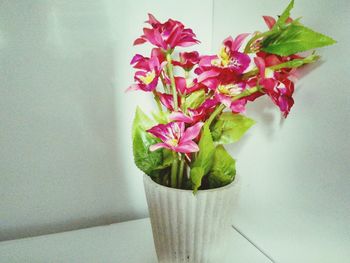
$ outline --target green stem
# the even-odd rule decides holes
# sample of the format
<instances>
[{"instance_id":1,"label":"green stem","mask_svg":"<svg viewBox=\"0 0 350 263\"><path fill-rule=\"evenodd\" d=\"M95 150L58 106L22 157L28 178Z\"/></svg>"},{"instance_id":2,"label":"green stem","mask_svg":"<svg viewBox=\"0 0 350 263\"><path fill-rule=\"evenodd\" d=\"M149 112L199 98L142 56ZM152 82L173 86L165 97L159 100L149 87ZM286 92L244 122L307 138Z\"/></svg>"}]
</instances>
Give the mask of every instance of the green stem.
<instances>
[{"instance_id":1,"label":"green stem","mask_svg":"<svg viewBox=\"0 0 350 263\"><path fill-rule=\"evenodd\" d=\"M177 186L177 179L178 163L178 157L176 153L177 152L173 152L173 159L174 157L171 169L171 186L172 188L176 188Z\"/></svg>"},{"instance_id":2,"label":"green stem","mask_svg":"<svg viewBox=\"0 0 350 263\"><path fill-rule=\"evenodd\" d=\"M302 59L296 59L282 63L272 66L266 68L266 69L270 69L275 71L284 68L297 68L302 66L306 64L312 63L319 59L319 56L313 54L309 56ZM249 79L250 77L254 76L259 72L258 69L254 69L252 70L247 72L243 74L242 79Z\"/></svg>"},{"instance_id":3,"label":"green stem","mask_svg":"<svg viewBox=\"0 0 350 263\"><path fill-rule=\"evenodd\" d=\"M169 91L168 87L162 74L160 74L160 78L164 89L165 94L166 93L170 92Z\"/></svg>"},{"instance_id":4,"label":"green stem","mask_svg":"<svg viewBox=\"0 0 350 263\"><path fill-rule=\"evenodd\" d=\"M168 74L170 79L172 92L174 103L174 110L177 111L178 109L178 101L176 88L175 81L173 73L173 67L172 62L171 55L168 51L166 54L167 66Z\"/></svg>"},{"instance_id":5,"label":"green stem","mask_svg":"<svg viewBox=\"0 0 350 263\"><path fill-rule=\"evenodd\" d=\"M185 161L183 156L181 156L179 171L178 182L178 188L182 188L183 177L184 173L184 169Z\"/></svg>"},{"instance_id":6,"label":"green stem","mask_svg":"<svg viewBox=\"0 0 350 263\"><path fill-rule=\"evenodd\" d=\"M161 103L159 98L155 90L153 90L153 92L154 98L157 104L158 109L161 113L163 111Z\"/></svg>"},{"instance_id":7,"label":"green stem","mask_svg":"<svg viewBox=\"0 0 350 263\"><path fill-rule=\"evenodd\" d=\"M213 120L224 110L225 106L226 105L223 104L219 105L211 115L207 121L205 122L209 125L207 126L210 126Z\"/></svg>"}]
</instances>

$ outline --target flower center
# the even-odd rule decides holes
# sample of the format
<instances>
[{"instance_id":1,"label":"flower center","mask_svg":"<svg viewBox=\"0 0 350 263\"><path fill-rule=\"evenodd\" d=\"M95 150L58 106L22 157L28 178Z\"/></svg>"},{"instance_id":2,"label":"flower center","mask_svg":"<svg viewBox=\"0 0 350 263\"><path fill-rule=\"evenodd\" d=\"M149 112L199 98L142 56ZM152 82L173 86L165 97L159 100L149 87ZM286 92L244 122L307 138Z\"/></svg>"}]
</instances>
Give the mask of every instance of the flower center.
<instances>
[{"instance_id":1,"label":"flower center","mask_svg":"<svg viewBox=\"0 0 350 263\"><path fill-rule=\"evenodd\" d=\"M219 56L221 60L222 65L226 67L227 66L230 64L230 57L229 52L228 52L226 47L222 47L220 51Z\"/></svg>"},{"instance_id":2,"label":"flower center","mask_svg":"<svg viewBox=\"0 0 350 263\"><path fill-rule=\"evenodd\" d=\"M193 87L194 85L194 83L192 79L186 79L186 87L189 88Z\"/></svg>"},{"instance_id":3,"label":"flower center","mask_svg":"<svg viewBox=\"0 0 350 263\"><path fill-rule=\"evenodd\" d=\"M178 144L178 140L174 138L172 139L167 140L166 144L167 143L169 145L173 146L177 146Z\"/></svg>"},{"instance_id":4,"label":"flower center","mask_svg":"<svg viewBox=\"0 0 350 263\"><path fill-rule=\"evenodd\" d=\"M227 85L219 85L218 89L220 93L228 95L233 96L239 95L242 91L242 88L235 84L231 84Z\"/></svg>"},{"instance_id":5,"label":"flower center","mask_svg":"<svg viewBox=\"0 0 350 263\"><path fill-rule=\"evenodd\" d=\"M146 76L142 77L140 77L141 81L146 85L150 84L154 79L155 78L155 74L154 70L152 71L147 73Z\"/></svg>"},{"instance_id":6,"label":"flower center","mask_svg":"<svg viewBox=\"0 0 350 263\"><path fill-rule=\"evenodd\" d=\"M265 71L265 78L273 78L274 76L274 71L272 69L268 68L266 68Z\"/></svg>"}]
</instances>

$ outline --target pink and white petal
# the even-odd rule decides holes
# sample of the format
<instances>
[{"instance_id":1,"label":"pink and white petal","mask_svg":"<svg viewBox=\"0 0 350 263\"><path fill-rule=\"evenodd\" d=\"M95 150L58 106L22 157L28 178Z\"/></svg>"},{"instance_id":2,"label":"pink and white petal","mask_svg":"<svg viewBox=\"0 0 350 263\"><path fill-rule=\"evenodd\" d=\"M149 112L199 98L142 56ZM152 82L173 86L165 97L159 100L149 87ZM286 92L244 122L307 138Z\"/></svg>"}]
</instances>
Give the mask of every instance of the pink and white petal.
<instances>
[{"instance_id":1,"label":"pink and white petal","mask_svg":"<svg viewBox=\"0 0 350 263\"><path fill-rule=\"evenodd\" d=\"M201 84L212 90L216 90L219 84L219 80L216 78L209 78L211 79L207 79L201 82Z\"/></svg>"},{"instance_id":2,"label":"pink and white petal","mask_svg":"<svg viewBox=\"0 0 350 263\"><path fill-rule=\"evenodd\" d=\"M134 85L130 85L125 91L126 92L132 91L141 90L140 85L136 84L132 84Z\"/></svg>"},{"instance_id":3,"label":"pink and white petal","mask_svg":"<svg viewBox=\"0 0 350 263\"><path fill-rule=\"evenodd\" d=\"M145 36L141 36L141 37L136 39L133 43L134 47L136 45L139 45L145 43L147 40L143 37Z\"/></svg>"},{"instance_id":4,"label":"pink and white petal","mask_svg":"<svg viewBox=\"0 0 350 263\"><path fill-rule=\"evenodd\" d=\"M265 64L264 59L263 59L259 57L255 57L254 60L255 63L258 68L259 72L260 72L260 76L262 79L265 78Z\"/></svg>"},{"instance_id":5,"label":"pink and white petal","mask_svg":"<svg viewBox=\"0 0 350 263\"><path fill-rule=\"evenodd\" d=\"M153 27L154 27L158 24L160 24L160 23L152 14L148 13L148 19L149 17L148 21L145 22L148 23Z\"/></svg>"},{"instance_id":6,"label":"pink and white petal","mask_svg":"<svg viewBox=\"0 0 350 263\"><path fill-rule=\"evenodd\" d=\"M232 100L230 96L227 96L223 94L219 93L218 92L215 96L215 100L216 99L226 106L228 109L231 106Z\"/></svg>"},{"instance_id":7,"label":"pink and white petal","mask_svg":"<svg viewBox=\"0 0 350 263\"><path fill-rule=\"evenodd\" d=\"M244 41L250 34L248 33L242 33L237 36L232 44L231 49L233 51L238 51Z\"/></svg>"},{"instance_id":8,"label":"pink and white petal","mask_svg":"<svg viewBox=\"0 0 350 263\"><path fill-rule=\"evenodd\" d=\"M156 143L158 144L151 145L149 148L150 152L151 150L152 152L162 148L172 149L166 144L164 143Z\"/></svg>"},{"instance_id":9,"label":"pink and white petal","mask_svg":"<svg viewBox=\"0 0 350 263\"><path fill-rule=\"evenodd\" d=\"M193 122L192 118L189 117L184 114L185 113L179 112L173 112L169 115L169 119L173 121L178 121L187 123L191 123Z\"/></svg>"},{"instance_id":10,"label":"pink and white petal","mask_svg":"<svg viewBox=\"0 0 350 263\"><path fill-rule=\"evenodd\" d=\"M132 65L141 60L144 59L144 56L140 55L141 54L136 54L132 59L130 63Z\"/></svg>"},{"instance_id":11,"label":"pink and white petal","mask_svg":"<svg viewBox=\"0 0 350 263\"><path fill-rule=\"evenodd\" d=\"M200 57L199 66L202 67L211 67L212 65L212 61L218 59L218 56L216 55L212 55L210 56L204 56Z\"/></svg>"},{"instance_id":12,"label":"pink and white petal","mask_svg":"<svg viewBox=\"0 0 350 263\"><path fill-rule=\"evenodd\" d=\"M265 22L269 29L270 29L274 26L276 22L275 18L274 18L270 16L263 16L263 18Z\"/></svg>"},{"instance_id":13,"label":"pink and white petal","mask_svg":"<svg viewBox=\"0 0 350 263\"><path fill-rule=\"evenodd\" d=\"M245 112L246 99L242 99L237 101L232 102L230 108L233 112L237 113L241 113Z\"/></svg>"},{"instance_id":14,"label":"pink and white petal","mask_svg":"<svg viewBox=\"0 0 350 263\"><path fill-rule=\"evenodd\" d=\"M186 79L182 77L175 77L175 82L176 88L181 94L185 94L187 87L186 83Z\"/></svg>"},{"instance_id":15,"label":"pink and white petal","mask_svg":"<svg viewBox=\"0 0 350 263\"><path fill-rule=\"evenodd\" d=\"M200 132L202 127L204 124L203 122L199 122L197 123L191 127L187 128L180 140L180 144L192 140L198 136Z\"/></svg>"},{"instance_id":16,"label":"pink and white petal","mask_svg":"<svg viewBox=\"0 0 350 263\"><path fill-rule=\"evenodd\" d=\"M217 76L221 73L217 70L212 69L212 70L205 71L198 76L197 78L198 82L202 82L207 79L210 78L212 78Z\"/></svg>"},{"instance_id":17,"label":"pink and white petal","mask_svg":"<svg viewBox=\"0 0 350 263\"><path fill-rule=\"evenodd\" d=\"M195 142L191 141L187 141L183 143L181 143L176 147L173 149L177 152L186 153L198 152L199 151L199 147L198 146Z\"/></svg>"}]
</instances>

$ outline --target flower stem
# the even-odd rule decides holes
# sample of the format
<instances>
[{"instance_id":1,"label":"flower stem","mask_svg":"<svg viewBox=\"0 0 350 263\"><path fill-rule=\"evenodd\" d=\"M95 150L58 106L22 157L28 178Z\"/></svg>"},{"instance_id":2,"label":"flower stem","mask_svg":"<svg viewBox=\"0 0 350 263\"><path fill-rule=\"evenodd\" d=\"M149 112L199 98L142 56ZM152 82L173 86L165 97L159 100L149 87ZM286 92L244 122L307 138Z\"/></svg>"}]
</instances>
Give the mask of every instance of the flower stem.
<instances>
[{"instance_id":1,"label":"flower stem","mask_svg":"<svg viewBox=\"0 0 350 263\"><path fill-rule=\"evenodd\" d=\"M207 125L210 126L213 120L224 110L225 106L224 104L220 104L210 116L208 120L206 122Z\"/></svg>"},{"instance_id":2,"label":"flower stem","mask_svg":"<svg viewBox=\"0 0 350 263\"><path fill-rule=\"evenodd\" d=\"M173 67L172 62L171 55L168 51L166 54L167 66L168 73L170 80L171 84L172 92L174 103L174 110L177 111L178 109L178 101L176 88L175 81L173 73Z\"/></svg>"},{"instance_id":3,"label":"flower stem","mask_svg":"<svg viewBox=\"0 0 350 263\"><path fill-rule=\"evenodd\" d=\"M153 92L154 98L157 104L158 109L161 113L163 111L162 106L160 102L160 100L155 90L153 90Z\"/></svg>"},{"instance_id":4,"label":"flower stem","mask_svg":"<svg viewBox=\"0 0 350 263\"><path fill-rule=\"evenodd\" d=\"M170 185L172 188L176 188L177 186L177 179L178 163L178 157L176 153L177 152L173 152L173 161L171 169L171 180Z\"/></svg>"},{"instance_id":5,"label":"flower stem","mask_svg":"<svg viewBox=\"0 0 350 263\"><path fill-rule=\"evenodd\" d=\"M309 56L301 59L295 59L285 62L275 65L268 67L267 68L275 71L284 68L297 68L303 66L303 65L312 63L318 60L319 58L319 56L313 54ZM258 69L257 68L243 74L242 79L246 80L247 79L254 76L258 73Z\"/></svg>"},{"instance_id":6,"label":"flower stem","mask_svg":"<svg viewBox=\"0 0 350 263\"><path fill-rule=\"evenodd\" d=\"M183 156L181 156L179 171L178 182L178 188L181 188L182 186L183 179L184 169L185 161Z\"/></svg>"},{"instance_id":7,"label":"flower stem","mask_svg":"<svg viewBox=\"0 0 350 263\"><path fill-rule=\"evenodd\" d=\"M164 78L162 74L160 74L160 78L163 86L164 92L167 93L169 92L168 87ZM163 70L164 74L165 74L165 73Z\"/></svg>"}]
</instances>

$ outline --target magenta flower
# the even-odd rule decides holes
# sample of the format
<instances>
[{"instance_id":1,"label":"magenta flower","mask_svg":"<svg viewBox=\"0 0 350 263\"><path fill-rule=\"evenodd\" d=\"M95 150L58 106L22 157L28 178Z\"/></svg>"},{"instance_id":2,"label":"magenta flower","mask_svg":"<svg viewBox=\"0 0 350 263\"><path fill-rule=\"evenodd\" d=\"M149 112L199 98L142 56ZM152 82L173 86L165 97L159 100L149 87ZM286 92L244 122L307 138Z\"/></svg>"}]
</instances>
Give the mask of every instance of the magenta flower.
<instances>
[{"instance_id":1,"label":"magenta flower","mask_svg":"<svg viewBox=\"0 0 350 263\"><path fill-rule=\"evenodd\" d=\"M152 14L148 14L149 19L146 23L150 24L152 28L144 28L143 31L145 33L134 41L134 45L142 44L148 42L166 51L174 49L176 46L187 47L199 43L199 42L196 38L196 36L191 29L185 27L181 22L174 20L170 19L164 23L159 22Z\"/></svg>"},{"instance_id":2,"label":"magenta flower","mask_svg":"<svg viewBox=\"0 0 350 263\"><path fill-rule=\"evenodd\" d=\"M265 61L261 57L257 57L253 59L259 70L260 76L258 83L272 100L280 109L284 117L286 118L290 111L290 110L294 103L292 96L294 91L294 83L290 80L288 78L289 75L287 73L279 72L270 72L268 78L266 78Z\"/></svg>"},{"instance_id":3,"label":"magenta flower","mask_svg":"<svg viewBox=\"0 0 350 263\"><path fill-rule=\"evenodd\" d=\"M198 83L197 79L188 79L181 77L175 77L175 83L177 91L184 95L185 94L189 94L201 88L201 87Z\"/></svg>"},{"instance_id":4,"label":"magenta flower","mask_svg":"<svg viewBox=\"0 0 350 263\"><path fill-rule=\"evenodd\" d=\"M245 106L247 102L247 100L243 98L238 100L232 101L233 98L241 93L246 89L246 83L244 82L243 82L235 84L219 85L215 93L215 98L220 102L226 106L226 107L231 109L233 113L241 113L245 111Z\"/></svg>"},{"instance_id":5,"label":"magenta flower","mask_svg":"<svg viewBox=\"0 0 350 263\"><path fill-rule=\"evenodd\" d=\"M202 105L195 109L187 109L187 115L180 111L174 112L172 112L169 116L169 120L184 122L190 124L196 123L200 121L205 121L210 115L214 110L218 103L219 102L215 99L207 99L206 101L202 103Z\"/></svg>"},{"instance_id":6,"label":"magenta flower","mask_svg":"<svg viewBox=\"0 0 350 263\"><path fill-rule=\"evenodd\" d=\"M154 151L158 149L163 148L169 149L176 152L185 153L197 152L199 149L198 145L193 141L199 134L202 127L204 123L200 122L190 127L185 130L185 122L171 122L167 124L160 124L151 128L147 131L156 137L162 140L162 143L158 143L150 146L150 151Z\"/></svg>"},{"instance_id":7,"label":"magenta flower","mask_svg":"<svg viewBox=\"0 0 350 263\"><path fill-rule=\"evenodd\" d=\"M159 77L164 66L164 62L160 64L159 57L154 54L150 58L144 57L140 54L136 54L132 59L131 64L134 65L134 68L139 69L134 75L134 79L136 83L130 86L126 91L134 90L153 91L157 86Z\"/></svg>"},{"instance_id":8,"label":"magenta flower","mask_svg":"<svg viewBox=\"0 0 350 263\"><path fill-rule=\"evenodd\" d=\"M158 98L159 96L160 101L168 110L173 111L174 109L174 104L173 95L164 93L157 92ZM180 108L181 104L181 98L182 97L178 96L178 105Z\"/></svg>"},{"instance_id":9,"label":"magenta flower","mask_svg":"<svg viewBox=\"0 0 350 263\"><path fill-rule=\"evenodd\" d=\"M180 60L181 61L173 61L173 64L181 67L188 71L190 71L193 67L194 65L198 64L199 60L199 53L196 51L192 51L194 52L182 52L179 54Z\"/></svg>"},{"instance_id":10,"label":"magenta flower","mask_svg":"<svg viewBox=\"0 0 350 263\"><path fill-rule=\"evenodd\" d=\"M209 70L214 67L219 68L228 68L236 74L241 74L246 70L250 63L250 57L246 54L238 51L245 39L249 34L240 34L234 39L231 37L226 38L223 42L223 46L218 55L202 56L199 63L199 67L205 70Z\"/></svg>"}]
</instances>

